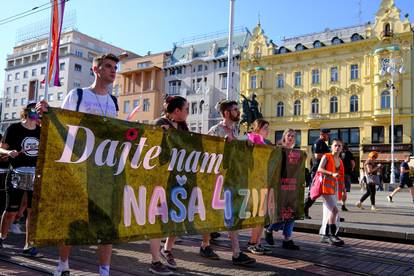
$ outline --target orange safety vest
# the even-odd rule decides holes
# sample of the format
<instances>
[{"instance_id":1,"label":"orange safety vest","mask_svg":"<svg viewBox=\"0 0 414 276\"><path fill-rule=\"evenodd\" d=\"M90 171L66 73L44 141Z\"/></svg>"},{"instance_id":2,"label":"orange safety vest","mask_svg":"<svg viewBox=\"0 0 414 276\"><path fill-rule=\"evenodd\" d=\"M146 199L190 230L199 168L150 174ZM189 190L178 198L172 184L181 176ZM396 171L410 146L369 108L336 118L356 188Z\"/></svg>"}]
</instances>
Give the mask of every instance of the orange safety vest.
<instances>
[{"instance_id":1,"label":"orange safety vest","mask_svg":"<svg viewBox=\"0 0 414 276\"><path fill-rule=\"evenodd\" d=\"M345 187L344 182L344 167L341 159L340 161L339 176L338 178L334 178L333 176L324 174L324 176L322 182L322 194L325 195L334 195L337 190L338 193L338 199L341 200L342 198L342 191L343 191ZM327 162L325 167L325 171L326 170L333 173L336 172L334 156L330 153L326 153L324 156L327 158Z\"/></svg>"}]
</instances>

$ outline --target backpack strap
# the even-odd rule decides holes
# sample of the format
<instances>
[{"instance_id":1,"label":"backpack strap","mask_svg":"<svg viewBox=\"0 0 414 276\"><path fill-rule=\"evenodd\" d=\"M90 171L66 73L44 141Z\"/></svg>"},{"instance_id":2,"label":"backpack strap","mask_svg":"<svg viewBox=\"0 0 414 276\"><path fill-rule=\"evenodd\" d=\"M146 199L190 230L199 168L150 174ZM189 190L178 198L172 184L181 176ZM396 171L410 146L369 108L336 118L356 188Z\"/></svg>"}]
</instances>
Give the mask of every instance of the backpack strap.
<instances>
[{"instance_id":1,"label":"backpack strap","mask_svg":"<svg viewBox=\"0 0 414 276\"><path fill-rule=\"evenodd\" d=\"M79 112L80 103L81 103L83 95L83 89L81 88L79 88L76 90L77 92L78 99L77 97L76 111Z\"/></svg>"},{"instance_id":2,"label":"backpack strap","mask_svg":"<svg viewBox=\"0 0 414 276\"><path fill-rule=\"evenodd\" d=\"M75 91L77 91L77 95L78 97L77 102L76 109L77 113L79 110L80 104L82 100L83 94L83 89L81 88L79 88ZM110 94L111 98L113 101L117 112L119 111L119 107L118 104L117 99L114 95Z\"/></svg>"},{"instance_id":3,"label":"backpack strap","mask_svg":"<svg viewBox=\"0 0 414 276\"><path fill-rule=\"evenodd\" d=\"M119 110L117 99L114 95L110 94L111 97L114 103L116 110L117 113Z\"/></svg>"}]
</instances>

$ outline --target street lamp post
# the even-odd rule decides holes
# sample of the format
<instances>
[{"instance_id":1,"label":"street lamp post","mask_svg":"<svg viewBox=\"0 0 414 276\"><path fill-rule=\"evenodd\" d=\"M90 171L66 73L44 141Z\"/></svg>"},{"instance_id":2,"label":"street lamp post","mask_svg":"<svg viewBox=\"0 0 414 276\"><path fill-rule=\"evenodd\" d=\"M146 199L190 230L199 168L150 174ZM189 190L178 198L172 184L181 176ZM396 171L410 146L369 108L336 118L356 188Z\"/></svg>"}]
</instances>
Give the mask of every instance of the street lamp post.
<instances>
[{"instance_id":1,"label":"street lamp post","mask_svg":"<svg viewBox=\"0 0 414 276\"><path fill-rule=\"evenodd\" d=\"M388 73L391 77L387 82L387 86L390 90L390 98L391 120L391 151L390 149L391 155L391 164L390 181L390 185L395 184L395 175L394 152L394 95L395 87L394 83L399 75L397 74L402 74L406 71L403 65L403 58L396 58L390 57L392 58L385 58L382 60L382 64L380 72L380 76L384 76Z\"/></svg>"}]
</instances>

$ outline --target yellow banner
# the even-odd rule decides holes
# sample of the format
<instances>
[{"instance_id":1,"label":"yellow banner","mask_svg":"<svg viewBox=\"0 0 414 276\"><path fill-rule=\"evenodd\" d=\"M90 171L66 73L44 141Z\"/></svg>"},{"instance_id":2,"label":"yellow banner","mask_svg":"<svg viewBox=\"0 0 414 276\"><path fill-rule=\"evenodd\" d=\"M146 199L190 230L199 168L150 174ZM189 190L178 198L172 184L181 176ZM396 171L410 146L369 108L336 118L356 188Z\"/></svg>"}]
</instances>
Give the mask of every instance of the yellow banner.
<instances>
[{"instance_id":1,"label":"yellow banner","mask_svg":"<svg viewBox=\"0 0 414 276\"><path fill-rule=\"evenodd\" d=\"M283 150L279 148L261 145L248 145L246 141L234 141L226 144L222 138L174 130L164 131L158 127L107 118L59 109L52 109L42 120L41 143L36 172L33 206L33 220L30 231L30 237L37 245L56 244L62 242L69 244L93 244L121 242L174 235L181 235L240 229L276 222L282 219L302 218L304 171L304 153L298 150Z\"/></svg>"}]
</instances>

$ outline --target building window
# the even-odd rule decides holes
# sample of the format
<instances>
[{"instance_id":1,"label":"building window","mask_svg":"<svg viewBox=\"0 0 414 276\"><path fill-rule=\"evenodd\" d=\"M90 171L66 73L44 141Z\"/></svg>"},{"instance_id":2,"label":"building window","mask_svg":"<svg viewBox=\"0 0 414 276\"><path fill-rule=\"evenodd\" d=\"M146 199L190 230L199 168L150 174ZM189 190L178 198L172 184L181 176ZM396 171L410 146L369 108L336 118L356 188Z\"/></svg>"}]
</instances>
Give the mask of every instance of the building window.
<instances>
[{"instance_id":1,"label":"building window","mask_svg":"<svg viewBox=\"0 0 414 276\"><path fill-rule=\"evenodd\" d=\"M322 47L322 43L318 40L313 43L314 48L321 48Z\"/></svg>"},{"instance_id":2,"label":"building window","mask_svg":"<svg viewBox=\"0 0 414 276\"><path fill-rule=\"evenodd\" d=\"M17 113L16 112L12 112L12 119L16 119L17 117Z\"/></svg>"},{"instance_id":3,"label":"building window","mask_svg":"<svg viewBox=\"0 0 414 276\"><path fill-rule=\"evenodd\" d=\"M31 73L32 77L37 75L37 69L32 69L32 75Z\"/></svg>"},{"instance_id":4,"label":"building window","mask_svg":"<svg viewBox=\"0 0 414 276\"><path fill-rule=\"evenodd\" d=\"M124 113L129 113L130 111L130 101L128 100L129 101L124 101L123 110Z\"/></svg>"},{"instance_id":5,"label":"building window","mask_svg":"<svg viewBox=\"0 0 414 276\"><path fill-rule=\"evenodd\" d=\"M18 93L19 91L19 86L14 86L14 93Z\"/></svg>"},{"instance_id":6,"label":"building window","mask_svg":"<svg viewBox=\"0 0 414 276\"><path fill-rule=\"evenodd\" d=\"M60 63L59 68L60 71L64 71L65 69L65 63Z\"/></svg>"},{"instance_id":7,"label":"building window","mask_svg":"<svg viewBox=\"0 0 414 276\"><path fill-rule=\"evenodd\" d=\"M7 76L7 81L11 81L12 80L12 76L13 75L9 74Z\"/></svg>"},{"instance_id":8,"label":"building window","mask_svg":"<svg viewBox=\"0 0 414 276\"><path fill-rule=\"evenodd\" d=\"M63 92L58 92L57 95L57 99L58 101L62 101L63 99Z\"/></svg>"},{"instance_id":9,"label":"building window","mask_svg":"<svg viewBox=\"0 0 414 276\"><path fill-rule=\"evenodd\" d=\"M139 100L137 99L135 100L133 100L133 108L136 108L139 104Z\"/></svg>"},{"instance_id":10,"label":"building window","mask_svg":"<svg viewBox=\"0 0 414 276\"><path fill-rule=\"evenodd\" d=\"M301 102L300 100L296 100L294 103L294 116L300 116L301 114Z\"/></svg>"},{"instance_id":11,"label":"building window","mask_svg":"<svg viewBox=\"0 0 414 276\"><path fill-rule=\"evenodd\" d=\"M350 98L350 112L358 112L358 96L354 95L353 94Z\"/></svg>"},{"instance_id":12,"label":"building window","mask_svg":"<svg viewBox=\"0 0 414 276\"><path fill-rule=\"evenodd\" d=\"M169 91L168 91L170 95L176 95L180 93L181 81L170 81L169 84Z\"/></svg>"},{"instance_id":13,"label":"building window","mask_svg":"<svg viewBox=\"0 0 414 276\"><path fill-rule=\"evenodd\" d=\"M256 79L257 79L255 75L254 75L250 77L250 88L252 89L256 89L257 85L256 87Z\"/></svg>"},{"instance_id":14,"label":"building window","mask_svg":"<svg viewBox=\"0 0 414 276\"><path fill-rule=\"evenodd\" d=\"M319 70L317 69L313 69L312 72L312 83L313 85L318 84L319 84L320 80L319 79Z\"/></svg>"},{"instance_id":15,"label":"building window","mask_svg":"<svg viewBox=\"0 0 414 276\"><path fill-rule=\"evenodd\" d=\"M372 126L372 143L384 143L384 126Z\"/></svg>"},{"instance_id":16,"label":"building window","mask_svg":"<svg viewBox=\"0 0 414 276\"><path fill-rule=\"evenodd\" d=\"M59 82L62 87L64 84L64 79L62 76L60 79L59 77Z\"/></svg>"},{"instance_id":17,"label":"building window","mask_svg":"<svg viewBox=\"0 0 414 276\"><path fill-rule=\"evenodd\" d=\"M22 87L22 92L26 92L27 90L27 84L23 84Z\"/></svg>"},{"instance_id":18,"label":"building window","mask_svg":"<svg viewBox=\"0 0 414 276\"><path fill-rule=\"evenodd\" d=\"M313 145L319 137L320 135L320 131L319 129L313 130L308 130L308 145Z\"/></svg>"},{"instance_id":19,"label":"building window","mask_svg":"<svg viewBox=\"0 0 414 276\"><path fill-rule=\"evenodd\" d=\"M10 96L11 92L11 87L7 87L6 90L6 96Z\"/></svg>"},{"instance_id":20,"label":"building window","mask_svg":"<svg viewBox=\"0 0 414 276\"><path fill-rule=\"evenodd\" d=\"M74 87L76 88L80 87L80 82L75 81L73 84Z\"/></svg>"},{"instance_id":21,"label":"building window","mask_svg":"<svg viewBox=\"0 0 414 276\"><path fill-rule=\"evenodd\" d=\"M143 102L143 110L144 112L148 112L150 109L150 104L149 99L144 99Z\"/></svg>"},{"instance_id":22,"label":"building window","mask_svg":"<svg viewBox=\"0 0 414 276\"><path fill-rule=\"evenodd\" d=\"M361 40L362 38L362 36L357 33L356 33L351 36L351 40L352 42Z\"/></svg>"},{"instance_id":23,"label":"building window","mask_svg":"<svg viewBox=\"0 0 414 276\"><path fill-rule=\"evenodd\" d=\"M223 60L219 61L219 68L222 68L227 67L227 60Z\"/></svg>"},{"instance_id":24,"label":"building window","mask_svg":"<svg viewBox=\"0 0 414 276\"><path fill-rule=\"evenodd\" d=\"M15 80L19 80L20 78L20 72L16 72L15 75Z\"/></svg>"},{"instance_id":25,"label":"building window","mask_svg":"<svg viewBox=\"0 0 414 276\"><path fill-rule=\"evenodd\" d=\"M208 65L205 65L204 67L204 71L207 71L208 69Z\"/></svg>"},{"instance_id":26,"label":"building window","mask_svg":"<svg viewBox=\"0 0 414 276\"><path fill-rule=\"evenodd\" d=\"M403 125L394 125L394 143L402 143L403 141ZM390 125L389 131L390 135L389 136L389 143L391 143L391 127Z\"/></svg>"},{"instance_id":27,"label":"building window","mask_svg":"<svg viewBox=\"0 0 414 276\"><path fill-rule=\"evenodd\" d=\"M319 100L317 99L313 99L311 103L311 113L314 114L319 114Z\"/></svg>"},{"instance_id":28,"label":"building window","mask_svg":"<svg viewBox=\"0 0 414 276\"><path fill-rule=\"evenodd\" d=\"M350 131L350 135L349 144L355 145L359 145L360 141L360 137L359 128L351 128Z\"/></svg>"},{"instance_id":29,"label":"building window","mask_svg":"<svg viewBox=\"0 0 414 276\"><path fill-rule=\"evenodd\" d=\"M201 63L199 66L198 64L198 68L197 71L200 72L203 70L203 66Z\"/></svg>"},{"instance_id":30,"label":"building window","mask_svg":"<svg viewBox=\"0 0 414 276\"><path fill-rule=\"evenodd\" d=\"M9 115L10 114L6 113L4 115L4 120L8 120L9 119Z\"/></svg>"},{"instance_id":31,"label":"building window","mask_svg":"<svg viewBox=\"0 0 414 276\"><path fill-rule=\"evenodd\" d=\"M390 102L391 98L390 97L390 92L388 91L383 91L381 94L381 109L389 109L391 105Z\"/></svg>"},{"instance_id":32,"label":"building window","mask_svg":"<svg viewBox=\"0 0 414 276\"><path fill-rule=\"evenodd\" d=\"M224 73L219 75L220 79L221 89L227 89L227 73Z\"/></svg>"},{"instance_id":33,"label":"building window","mask_svg":"<svg viewBox=\"0 0 414 276\"><path fill-rule=\"evenodd\" d=\"M23 78L28 78L28 74L29 75L27 70L23 72Z\"/></svg>"},{"instance_id":34,"label":"building window","mask_svg":"<svg viewBox=\"0 0 414 276\"><path fill-rule=\"evenodd\" d=\"M358 65L356 64L352 64L350 68L351 80L355 80L359 78L359 72Z\"/></svg>"},{"instance_id":35,"label":"building window","mask_svg":"<svg viewBox=\"0 0 414 276\"><path fill-rule=\"evenodd\" d=\"M284 115L284 103L282 102L278 102L277 105L277 109L276 116L279 117L283 117Z\"/></svg>"},{"instance_id":36,"label":"building window","mask_svg":"<svg viewBox=\"0 0 414 276\"><path fill-rule=\"evenodd\" d=\"M197 102L192 102L191 105L191 114L196 114L198 113L197 109L198 105Z\"/></svg>"},{"instance_id":37,"label":"building window","mask_svg":"<svg viewBox=\"0 0 414 276\"><path fill-rule=\"evenodd\" d=\"M334 97L331 97L330 102L330 113L337 113L338 111L338 100L336 96L332 96Z\"/></svg>"},{"instance_id":38,"label":"building window","mask_svg":"<svg viewBox=\"0 0 414 276\"><path fill-rule=\"evenodd\" d=\"M278 74L277 77L277 88L283 88L284 86L284 75L282 74Z\"/></svg>"},{"instance_id":39,"label":"building window","mask_svg":"<svg viewBox=\"0 0 414 276\"><path fill-rule=\"evenodd\" d=\"M54 100L54 95L52 94L48 94L48 101L51 102Z\"/></svg>"},{"instance_id":40,"label":"building window","mask_svg":"<svg viewBox=\"0 0 414 276\"><path fill-rule=\"evenodd\" d=\"M338 80L338 67L331 67L330 70L330 81L333 82L337 82Z\"/></svg>"},{"instance_id":41,"label":"building window","mask_svg":"<svg viewBox=\"0 0 414 276\"><path fill-rule=\"evenodd\" d=\"M75 55L79 57L83 57L83 52L79 50L76 50L75 53Z\"/></svg>"},{"instance_id":42,"label":"building window","mask_svg":"<svg viewBox=\"0 0 414 276\"><path fill-rule=\"evenodd\" d=\"M13 99L13 107L17 107L17 105L18 99Z\"/></svg>"},{"instance_id":43,"label":"building window","mask_svg":"<svg viewBox=\"0 0 414 276\"><path fill-rule=\"evenodd\" d=\"M46 72L46 67L41 67L41 75L44 75Z\"/></svg>"},{"instance_id":44,"label":"building window","mask_svg":"<svg viewBox=\"0 0 414 276\"><path fill-rule=\"evenodd\" d=\"M82 70L82 66L79 64L75 64L74 67L74 71L81 72Z\"/></svg>"},{"instance_id":45,"label":"building window","mask_svg":"<svg viewBox=\"0 0 414 276\"><path fill-rule=\"evenodd\" d=\"M294 75L294 85L296 86L300 86L302 85L302 81L301 72L295 72Z\"/></svg>"},{"instance_id":46,"label":"building window","mask_svg":"<svg viewBox=\"0 0 414 276\"><path fill-rule=\"evenodd\" d=\"M337 37L334 37L332 40L332 45L338 45L342 43L343 41Z\"/></svg>"}]
</instances>

